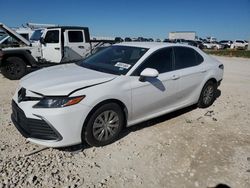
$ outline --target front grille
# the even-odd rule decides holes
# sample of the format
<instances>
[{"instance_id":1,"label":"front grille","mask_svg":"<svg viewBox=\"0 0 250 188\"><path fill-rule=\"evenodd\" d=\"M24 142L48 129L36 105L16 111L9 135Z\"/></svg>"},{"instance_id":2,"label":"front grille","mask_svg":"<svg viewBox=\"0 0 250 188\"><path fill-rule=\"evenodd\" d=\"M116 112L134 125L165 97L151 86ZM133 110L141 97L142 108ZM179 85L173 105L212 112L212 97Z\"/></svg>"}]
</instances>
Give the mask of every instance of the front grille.
<instances>
[{"instance_id":1,"label":"front grille","mask_svg":"<svg viewBox=\"0 0 250 188\"><path fill-rule=\"evenodd\" d=\"M22 109L19 108L15 102L16 101L12 101L12 113L11 118L14 124L19 131L24 137L41 139L46 140L58 140L60 139L60 135L55 132L48 124L46 121L37 119L29 118L26 117L25 114Z\"/></svg>"}]
</instances>

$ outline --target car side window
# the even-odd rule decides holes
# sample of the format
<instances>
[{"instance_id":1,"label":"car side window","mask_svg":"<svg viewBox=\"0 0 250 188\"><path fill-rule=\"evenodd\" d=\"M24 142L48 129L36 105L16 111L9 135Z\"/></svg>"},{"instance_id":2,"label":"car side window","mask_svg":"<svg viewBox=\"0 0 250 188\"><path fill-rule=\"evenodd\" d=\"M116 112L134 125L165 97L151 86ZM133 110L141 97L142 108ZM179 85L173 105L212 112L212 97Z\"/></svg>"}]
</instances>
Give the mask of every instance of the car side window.
<instances>
[{"instance_id":1,"label":"car side window","mask_svg":"<svg viewBox=\"0 0 250 188\"><path fill-rule=\"evenodd\" d=\"M83 42L83 35L82 31L68 31L68 36L69 42L74 43L79 42Z\"/></svg>"},{"instance_id":2,"label":"car side window","mask_svg":"<svg viewBox=\"0 0 250 188\"><path fill-rule=\"evenodd\" d=\"M47 43L59 43L59 30L49 30L51 31L47 31L44 41Z\"/></svg>"},{"instance_id":3,"label":"car side window","mask_svg":"<svg viewBox=\"0 0 250 188\"><path fill-rule=\"evenodd\" d=\"M175 66L175 70L186 68L198 65L199 64L202 62L203 62L203 57L197 52L193 49L188 47L174 47Z\"/></svg>"},{"instance_id":4,"label":"car side window","mask_svg":"<svg viewBox=\"0 0 250 188\"><path fill-rule=\"evenodd\" d=\"M163 73L168 72L172 70L172 48L167 48L159 50L154 53L149 57L136 69L132 75L137 76L139 76L142 71L146 68L152 68L157 70L160 74Z\"/></svg>"}]
</instances>

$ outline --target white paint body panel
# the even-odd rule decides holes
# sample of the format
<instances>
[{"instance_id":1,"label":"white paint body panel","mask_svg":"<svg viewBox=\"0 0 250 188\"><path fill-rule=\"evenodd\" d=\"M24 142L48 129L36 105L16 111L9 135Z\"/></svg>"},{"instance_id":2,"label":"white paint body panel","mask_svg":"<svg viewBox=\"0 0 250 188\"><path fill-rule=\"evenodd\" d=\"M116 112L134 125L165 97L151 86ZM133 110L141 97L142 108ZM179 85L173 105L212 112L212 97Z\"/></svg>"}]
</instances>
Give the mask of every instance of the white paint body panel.
<instances>
[{"instance_id":1,"label":"white paint body panel","mask_svg":"<svg viewBox=\"0 0 250 188\"><path fill-rule=\"evenodd\" d=\"M197 66L160 74L157 78L149 78L144 82L139 81L139 76L130 76L133 71L151 54L157 50L165 47L180 46L185 46L187 45L173 44L145 43L132 43L123 43L118 45L145 47L149 49L126 75L119 76L95 71L83 68L77 65L64 65L47 68L30 74L26 76L21 80L13 99L24 112L28 118L38 118L36 115L43 117L60 133L63 138L61 141L54 141L40 140L29 138L29 140L35 143L51 147L59 147L77 144L82 142L81 135L83 124L87 116L93 107L103 101L110 99L115 99L120 101L125 105L127 113L127 127L157 116L197 103L202 89L204 85L209 79L213 78L218 81L222 80L223 74L223 70L218 68L221 63L206 54L198 49L190 46L203 56L204 62ZM78 96L85 95L86 97L79 103L69 107L50 109L31 108L38 101L29 101L17 103L17 92L22 87L26 88L30 95L36 95L29 91L34 91L46 95L67 95L74 90L80 89L69 96ZM84 90L78 88L86 87ZM85 86L95 85L91 87Z\"/></svg>"}]
</instances>

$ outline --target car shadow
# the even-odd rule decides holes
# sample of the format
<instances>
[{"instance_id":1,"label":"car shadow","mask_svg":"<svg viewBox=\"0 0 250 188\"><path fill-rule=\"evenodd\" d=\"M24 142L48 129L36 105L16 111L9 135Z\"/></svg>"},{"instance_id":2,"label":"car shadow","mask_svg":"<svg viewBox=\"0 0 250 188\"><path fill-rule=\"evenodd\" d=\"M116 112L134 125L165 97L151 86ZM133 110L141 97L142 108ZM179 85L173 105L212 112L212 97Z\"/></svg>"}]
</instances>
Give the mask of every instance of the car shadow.
<instances>
[{"instance_id":1,"label":"car shadow","mask_svg":"<svg viewBox=\"0 0 250 188\"><path fill-rule=\"evenodd\" d=\"M155 125L169 120L177 117L184 114L189 112L197 108L197 104L190 106L167 114L165 114L161 116L145 121L124 129L123 130L120 134L119 139L121 139L126 136L132 132L135 132L143 129L148 128Z\"/></svg>"},{"instance_id":2,"label":"car shadow","mask_svg":"<svg viewBox=\"0 0 250 188\"><path fill-rule=\"evenodd\" d=\"M219 184L215 187L207 187L210 188L229 188L231 187L225 184Z\"/></svg>"},{"instance_id":3,"label":"car shadow","mask_svg":"<svg viewBox=\"0 0 250 188\"><path fill-rule=\"evenodd\" d=\"M119 135L118 139L115 141L117 141L125 137L131 133L134 132L147 128L166 121L177 117L181 115L185 114L198 108L197 105L198 104L195 104L184 108L167 114L151 119L137 124L130 127L127 127L123 129ZM81 144L67 147L61 148L57 148L62 151L71 152L75 153L83 151L85 149L90 148L93 146L89 146L87 143L83 143ZM216 99L221 95L221 91L218 89L217 88L216 95Z\"/></svg>"}]
</instances>

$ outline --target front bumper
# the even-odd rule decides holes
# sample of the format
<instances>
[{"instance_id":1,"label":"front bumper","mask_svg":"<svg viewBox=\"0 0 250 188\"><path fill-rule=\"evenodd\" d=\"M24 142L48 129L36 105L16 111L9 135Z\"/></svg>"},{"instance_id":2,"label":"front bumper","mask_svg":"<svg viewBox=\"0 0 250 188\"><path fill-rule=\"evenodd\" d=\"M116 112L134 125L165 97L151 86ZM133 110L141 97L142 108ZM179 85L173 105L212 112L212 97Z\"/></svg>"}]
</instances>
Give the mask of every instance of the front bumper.
<instances>
[{"instance_id":1,"label":"front bumper","mask_svg":"<svg viewBox=\"0 0 250 188\"><path fill-rule=\"evenodd\" d=\"M49 147L63 147L78 144L82 142L81 132L85 119L87 115L91 109L88 107L81 104L77 104L73 106L63 108L45 109L35 109L31 107L35 104L29 101L18 103L13 100L12 103L12 113L11 118L14 124L21 134L25 137L31 142Z\"/></svg>"},{"instance_id":2,"label":"front bumper","mask_svg":"<svg viewBox=\"0 0 250 188\"><path fill-rule=\"evenodd\" d=\"M26 117L25 114L21 108L19 108L15 101L12 101L12 112L11 119L14 124L19 131L24 137L29 138L34 138L44 140L51 140L58 141L62 140L62 136L56 130L52 125L41 117L41 119L37 119L29 118Z\"/></svg>"}]
</instances>

